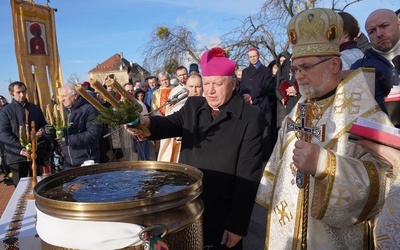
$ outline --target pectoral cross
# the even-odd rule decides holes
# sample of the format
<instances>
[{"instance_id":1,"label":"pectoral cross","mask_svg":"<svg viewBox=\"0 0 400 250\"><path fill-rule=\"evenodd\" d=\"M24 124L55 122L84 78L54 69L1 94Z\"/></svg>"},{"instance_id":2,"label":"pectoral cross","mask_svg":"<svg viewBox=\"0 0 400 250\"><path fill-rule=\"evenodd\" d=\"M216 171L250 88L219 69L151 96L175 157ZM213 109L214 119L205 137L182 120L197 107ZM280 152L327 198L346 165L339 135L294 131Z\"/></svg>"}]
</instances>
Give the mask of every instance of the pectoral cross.
<instances>
[{"instance_id":1,"label":"pectoral cross","mask_svg":"<svg viewBox=\"0 0 400 250\"><path fill-rule=\"evenodd\" d=\"M306 103L299 103L298 106L299 115L295 122L291 118L287 118L286 128L286 132L294 131L299 139L304 141L311 142L312 137L315 137L322 142L324 141L325 133L325 124L318 127L312 127L312 121L317 114L315 114L315 108L316 110L315 104L309 101L304 102ZM296 176L296 183L299 188L304 188L304 176L301 171L297 171Z\"/></svg>"}]
</instances>

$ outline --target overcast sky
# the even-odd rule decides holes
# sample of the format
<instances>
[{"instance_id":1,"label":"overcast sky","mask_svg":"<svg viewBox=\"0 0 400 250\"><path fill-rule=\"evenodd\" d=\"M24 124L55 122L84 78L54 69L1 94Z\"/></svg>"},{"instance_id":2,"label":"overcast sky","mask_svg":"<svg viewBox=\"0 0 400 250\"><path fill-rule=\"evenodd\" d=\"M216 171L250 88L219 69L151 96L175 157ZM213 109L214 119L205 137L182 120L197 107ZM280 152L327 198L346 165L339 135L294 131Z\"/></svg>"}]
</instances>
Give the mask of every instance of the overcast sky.
<instances>
[{"instance_id":1,"label":"overcast sky","mask_svg":"<svg viewBox=\"0 0 400 250\"><path fill-rule=\"evenodd\" d=\"M87 80L87 73L97 65L116 53L122 52L127 60L142 64L143 60L141 48L148 39L150 32L159 25L186 25L194 31L196 38L201 45L208 46L218 44L220 36L239 26L244 18L258 11L265 0L129 0L50 0L50 6L59 10L55 13L56 21L56 29L60 59L64 81L72 74L78 74L82 81ZM0 0L0 94L5 96L10 101L7 89L10 80L18 80L18 71L16 61L12 28L11 7L9 0ZM355 16L363 29L366 17L374 10L380 8L387 8L395 10L400 8L399 0L364 0L345 10ZM46 0L36 0L35 3L46 5ZM318 7L330 7L326 5Z\"/></svg>"}]
</instances>

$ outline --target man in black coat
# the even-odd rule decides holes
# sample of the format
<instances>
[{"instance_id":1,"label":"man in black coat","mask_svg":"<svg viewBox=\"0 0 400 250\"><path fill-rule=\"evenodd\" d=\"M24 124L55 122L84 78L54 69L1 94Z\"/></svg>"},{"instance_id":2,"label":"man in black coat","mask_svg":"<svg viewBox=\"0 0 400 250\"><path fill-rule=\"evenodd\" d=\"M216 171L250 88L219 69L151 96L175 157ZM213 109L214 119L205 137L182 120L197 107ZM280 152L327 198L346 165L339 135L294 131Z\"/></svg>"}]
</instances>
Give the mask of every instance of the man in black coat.
<instances>
[{"instance_id":1,"label":"man in black coat","mask_svg":"<svg viewBox=\"0 0 400 250\"><path fill-rule=\"evenodd\" d=\"M269 158L272 152L275 142L274 134L272 130L272 108L275 106L270 99L270 94L274 94L274 91L272 79L272 73L271 69L263 65L259 60L260 56L258 49L252 47L248 52L248 57L250 65L242 71L242 77L239 90L239 94L243 97L244 101L256 106L262 111L265 117L266 125L264 132L263 147L263 160L266 162Z\"/></svg>"},{"instance_id":2,"label":"man in black coat","mask_svg":"<svg viewBox=\"0 0 400 250\"><path fill-rule=\"evenodd\" d=\"M19 182L19 179L23 177L27 177L31 171L31 162L27 160L31 153L20 143L20 126L26 129L26 124L28 124L29 132L31 128L30 125L33 120L35 124L36 135L39 141L45 140L44 133L44 127L46 123L43 113L39 106L36 105L27 101L27 89L25 84L17 81L10 84L8 88L10 94L12 98L12 102L8 105L4 106L0 111L0 142L4 143L5 150L5 154L7 158L7 163L10 167L12 174L13 182L16 187ZM37 151L38 173L40 176L40 166L46 155L46 150L40 146Z\"/></svg>"},{"instance_id":3,"label":"man in black coat","mask_svg":"<svg viewBox=\"0 0 400 250\"><path fill-rule=\"evenodd\" d=\"M236 93L234 77L235 63L227 58L223 49L215 48L204 53L200 64L202 68L204 97L189 97L185 105L178 111L168 117L154 116L144 119L143 123L147 125L153 135L148 139L159 139L171 137L182 137L182 144L179 162L194 166L202 170L204 174L202 199L205 205L204 216L204 245L213 249L242 249L242 237L246 235L258 185L256 182L261 178L262 164L262 138L265 125L263 113L257 108L244 102L242 98ZM128 132L136 136L141 134L140 130L127 128Z\"/></svg>"}]
</instances>

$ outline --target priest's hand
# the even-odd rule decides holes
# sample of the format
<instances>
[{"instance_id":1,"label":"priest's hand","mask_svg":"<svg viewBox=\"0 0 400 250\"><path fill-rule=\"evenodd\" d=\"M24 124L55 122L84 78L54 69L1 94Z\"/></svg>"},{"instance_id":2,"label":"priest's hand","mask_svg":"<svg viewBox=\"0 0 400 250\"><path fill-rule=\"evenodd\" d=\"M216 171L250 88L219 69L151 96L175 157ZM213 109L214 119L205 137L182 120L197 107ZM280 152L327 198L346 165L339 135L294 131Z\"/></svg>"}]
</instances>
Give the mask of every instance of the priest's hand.
<instances>
[{"instance_id":1,"label":"priest's hand","mask_svg":"<svg viewBox=\"0 0 400 250\"><path fill-rule=\"evenodd\" d=\"M295 142L295 148L293 151L293 155L292 159L294 164L297 169L304 173L308 174L315 175L319 156L320 146L307 142L300 140L299 140Z\"/></svg>"},{"instance_id":2,"label":"priest's hand","mask_svg":"<svg viewBox=\"0 0 400 250\"><path fill-rule=\"evenodd\" d=\"M231 248L235 246L242 238L242 236L240 235L235 234L227 230L224 230L224 232L222 240L221 245L225 245L224 244L229 248Z\"/></svg>"}]
</instances>

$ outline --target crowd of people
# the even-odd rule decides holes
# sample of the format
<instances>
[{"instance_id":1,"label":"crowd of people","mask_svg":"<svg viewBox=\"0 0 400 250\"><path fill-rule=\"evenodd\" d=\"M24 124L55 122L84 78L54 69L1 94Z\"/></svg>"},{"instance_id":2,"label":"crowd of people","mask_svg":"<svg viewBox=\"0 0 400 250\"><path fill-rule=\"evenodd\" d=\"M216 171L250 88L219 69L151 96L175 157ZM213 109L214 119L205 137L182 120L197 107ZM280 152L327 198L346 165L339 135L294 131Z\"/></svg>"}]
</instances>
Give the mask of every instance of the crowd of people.
<instances>
[{"instance_id":1,"label":"crowd of people","mask_svg":"<svg viewBox=\"0 0 400 250\"><path fill-rule=\"evenodd\" d=\"M98 164L114 161L153 160L184 163L199 168L204 174L202 199L205 205L204 216L204 246L213 249L243 249L243 237L247 234L254 201L268 209L265 249L359 249L392 246L399 249L398 233L389 231L388 221L400 227L398 202L391 201L390 208L385 198L397 199L400 151L365 140L356 142L349 139L348 128L360 117L397 127L399 112L387 108L385 98L399 82L400 62L400 14L388 9L376 9L368 17L364 25L370 42L359 41L366 36L360 31L359 22L349 13L317 8L303 11L293 17L286 28L292 52L283 51L266 66L260 60L260 50L254 47L248 49L249 66L243 69L238 68L235 62L229 59L221 47L204 51L199 64L177 67L174 79L167 71L143 80L124 84L124 89L132 95L142 107L141 123L151 131L150 137L143 137L139 128L111 126L95 123L98 111L76 91L74 83L61 87L60 105L65 109L68 126L61 136L56 136L54 127L46 123L41 107L28 102L26 84L15 81L8 86L12 100L10 104L0 95L0 138L2 171L13 179L13 184L17 187L19 179L30 175L29 151L20 143L21 127L29 126L34 121L37 138L43 142L38 149L38 174L42 165L50 163L55 164L54 155L60 156L63 170L77 168L89 159ZM104 106L111 106L100 93L95 91L87 81L81 85ZM109 86L103 85L116 98L118 93Z\"/></svg>"}]
</instances>

